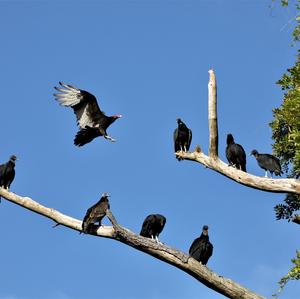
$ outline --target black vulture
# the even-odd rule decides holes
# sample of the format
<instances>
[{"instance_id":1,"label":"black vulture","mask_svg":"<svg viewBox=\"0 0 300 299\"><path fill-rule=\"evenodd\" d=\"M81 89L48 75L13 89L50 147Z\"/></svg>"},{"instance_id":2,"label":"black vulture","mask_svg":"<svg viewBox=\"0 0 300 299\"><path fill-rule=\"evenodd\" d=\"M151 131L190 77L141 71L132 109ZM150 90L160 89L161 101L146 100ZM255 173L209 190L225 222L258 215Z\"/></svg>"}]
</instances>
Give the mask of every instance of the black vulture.
<instances>
[{"instance_id":1,"label":"black vulture","mask_svg":"<svg viewBox=\"0 0 300 299\"><path fill-rule=\"evenodd\" d=\"M4 188L8 190L9 190L10 186L14 179L15 175L15 163L17 159L18 158L14 155L12 155L9 161L5 163L0 165L0 187ZM0 196L0 200L1 202L1 198Z\"/></svg>"},{"instance_id":2,"label":"black vulture","mask_svg":"<svg viewBox=\"0 0 300 299\"><path fill-rule=\"evenodd\" d=\"M189 252L190 256L200 262L204 265L206 265L213 252L213 246L209 240L208 231L208 226L204 224L203 228L202 233L199 237L195 239L190 247Z\"/></svg>"},{"instance_id":3,"label":"black vulture","mask_svg":"<svg viewBox=\"0 0 300 299\"><path fill-rule=\"evenodd\" d=\"M228 134L227 137L226 157L230 165L245 172L246 172L246 154L242 146L238 144L235 143L232 134Z\"/></svg>"},{"instance_id":4,"label":"black vulture","mask_svg":"<svg viewBox=\"0 0 300 299\"><path fill-rule=\"evenodd\" d=\"M99 201L94 205L88 209L82 223L82 231L85 233L90 233L95 223L98 223L100 227L102 219L106 216L106 212L110 207L110 203L109 205L108 197L111 196L107 193L103 193Z\"/></svg>"},{"instance_id":5,"label":"black vulture","mask_svg":"<svg viewBox=\"0 0 300 299\"><path fill-rule=\"evenodd\" d=\"M268 170L271 174L272 177L274 172L276 176L281 176L283 173L281 169L280 160L276 157L270 154L261 154L256 150L252 150L251 155L253 155L256 159L260 167L265 170L265 177L268 177L267 172Z\"/></svg>"},{"instance_id":6,"label":"black vulture","mask_svg":"<svg viewBox=\"0 0 300 299\"><path fill-rule=\"evenodd\" d=\"M149 238L154 239L158 242L159 242L158 237L159 235L162 231L164 227L166 222L166 218L162 215L158 214L151 214L146 217L143 223L142 228L140 234L141 236Z\"/></svg>"},{"instance_id":7,"label":"black vulture","mask_svg":"<svg viewBox=\"0 0 300 299\"><path fill-rule=\"evenodd\" d=\"M76 115L77 121L78 126L79 124L80 129L76 135L73 143L77 146L82 146L90 142L95 138L99 136L103 136L107 139L111 141L117 141L109 136L106 131L109 126L115 121L122 116L118 114L111 116L106 116L104 112L100 110L100 109L95 96L88 92L84 90L79 89L70 85L59 82L62 87L55 87L55 89L61 93L54 94L56 100L63 106L72 107Z\"/></svg>"},{"instance_id":8,"label":"black vulture","mask_svg":"<svg viewBox=\"0 0 300 299\"><path fill-rule=\"evenodd\" d=\"M174 131L173 137L174 141L175 152L182 151L186 152L189 150L192 139L192 132L179 117L177 120L178 126ZM177 156L176 157L179 161L183 159Z\"/></svg>"}]
</instances>

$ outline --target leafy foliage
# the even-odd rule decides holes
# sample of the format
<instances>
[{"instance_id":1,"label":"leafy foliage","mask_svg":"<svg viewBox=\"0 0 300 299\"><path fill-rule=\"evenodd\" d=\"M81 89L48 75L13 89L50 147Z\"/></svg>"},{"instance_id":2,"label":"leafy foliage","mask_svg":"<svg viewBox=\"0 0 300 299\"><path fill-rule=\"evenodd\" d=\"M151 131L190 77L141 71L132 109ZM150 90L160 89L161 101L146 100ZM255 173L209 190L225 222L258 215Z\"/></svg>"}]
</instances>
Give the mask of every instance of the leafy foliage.
<instances>
[{"instance_id":1,"label":"leafy foliage","mask_svg":"<svg viewBox=\"0 0 300 299\"><path fill-rule=\"evenodd\" d=\"M294 42L300 41L300 17L299 15L300 13L299 13L295 15L295 17L296 25L294 30L292 34ZM284 7L286 7L294 1L289 0L281 0L281 5ZM294 4L297 11L300 11L300 0L294 0L295 4Z\"/></svg>"},{"instance_id":2,"label":"leafy foliage","mask_svg":"<svg viewBox=\"0 0 300 299\"><path fill-rule=\"evenodd\" d=\"M281 79L277 82L285 92L282 105L280 107L273 110L274 119L270 124L273 132L272 137L275 142L273 145L273 149L276 155L280 158L283 168L288 174L289 177L300 178L300 119L299 115L300 109L300 50L297 56L297 60L295 66L287 70L287 73L283 75ZM293 214L300 209L300 196L288 194L285 199L285 204L281 204L274 207L277 219L286 219L290 220L293 218Z\"/></svg>"},{"instance_id":3,"label":"leafy foliage","mask_svg":"<svg viewBox=\"0 0 300 299\"><path fill-rule=\"evenodd\" d=\"M287 70L287 73L283 75L281 79L277 82L285 92L282 105L280 107L273 110L274 120L270 123L273 133L272 137L274 140L273 149L277 156L280 157L283 168L286 172L291 168L288 176L299 178L300 174L300 119L299 115L300 107L300 51L298 52L296 65L295 66Z\"/></svg>"},{"instance_id":4,"label":"leafy foliage","mask_svg":"<svg viewBox=\"0 0 300 299\"><path fill-rule=\"evenodd\" d=\"M272 129L272 137L274 141L273 148L276 155L280 158L284 171L291 177L299 179L300 175L300 52L299 49L295 65L287 70L287 71L277 83L284 92L283 101L280 107L273 110L273 114L274 118L270 125ZM283 204L275 206L276 219L286 219L289 221L295 218L295 212L300 209L300 196L293 194L287 194ZM300 280L300 251L297 251L296 258L292 259L293 266L289 271L279 282L280 287L277 293L272 296L277 298L279 294L290 280ZM300 0L295 0L295 6L297 13L294 18L296 22L295 28L292 34L294 45L300 41ZM281 6L287 6L290 4L291 0L281 0Z\"/></svg>"},{"instance_id":5,"label":"leafy foliage","mask_svg":"<svg viewBox=\"0 0 300 299\"><path fill-rule=\"evenodd\" d=\"M293 280L299 280L300 278L300 251L297 251L296 254L296 258L295 258L291 260L294 265L291 269L279 282L280 287L277 293L272 296L276 298L277 298L279 294L284 288L288 281Z\"/></svg>"},{"instance_id":6,"label":"leafy foliage","mask_svg":"<svg viewBox=\"0 0 300 299\"><path fill-rule=\"evenodd\" d=\"M284 200L286 204L280 204L276 206L275 207L274 209L276 214L276 218L277 220L282 219L286 219L289 221L293 219L294 217L294 213L300 209L300 196L292 194L288 194Z\"/></svg>"}]
</instances>

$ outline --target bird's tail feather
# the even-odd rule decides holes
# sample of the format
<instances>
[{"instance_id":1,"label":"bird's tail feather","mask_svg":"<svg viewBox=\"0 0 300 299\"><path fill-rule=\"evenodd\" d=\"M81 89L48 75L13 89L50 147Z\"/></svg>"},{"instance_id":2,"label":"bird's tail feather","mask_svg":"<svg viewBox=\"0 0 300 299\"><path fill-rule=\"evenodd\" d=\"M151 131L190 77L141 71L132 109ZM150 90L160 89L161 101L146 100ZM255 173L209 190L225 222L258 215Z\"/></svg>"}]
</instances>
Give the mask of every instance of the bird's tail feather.
<instances>
[{"instance_id":1,"label":"bird's tail feather","mask_svg":"<svg viewBox=\"0 0 300 299\"><path fill-rule=\"evenodd\" d=\"M74 144L79 147L84 145L90 142L95 138L98 136L100 136L100 133L96 130L92 128L88 127L85 128L78 131L74 139Z\"/></svg>"}]
</instances>

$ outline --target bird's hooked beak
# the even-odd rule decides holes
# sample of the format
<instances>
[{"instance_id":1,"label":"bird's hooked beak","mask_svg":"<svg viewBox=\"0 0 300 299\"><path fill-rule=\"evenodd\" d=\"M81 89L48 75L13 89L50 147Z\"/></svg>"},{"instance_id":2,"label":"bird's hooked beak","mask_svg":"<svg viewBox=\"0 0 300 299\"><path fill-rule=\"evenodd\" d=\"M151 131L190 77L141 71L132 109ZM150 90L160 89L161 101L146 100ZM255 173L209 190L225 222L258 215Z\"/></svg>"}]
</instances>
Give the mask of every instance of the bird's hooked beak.
<instances>
[{"instance_id":1,"label":"bird's hooked beak","mask_svg":"<svg viewBox=\"0 0 300 299\"><path fill-rule=\"evenodd\" d=\"M20 159L14 155L10 157L10 160L17 161Z\"/></svg>"},{"instance_id":2,"label":"bird's hooked beak","mask_svg":"<svg viewBox=\"0 0 300 299\"><path fill-rule=\"evenodd\" d=\"M111 195L106 192L105 191L102 195L102 197L111 197Z\"/></svg>"}]
</instances>

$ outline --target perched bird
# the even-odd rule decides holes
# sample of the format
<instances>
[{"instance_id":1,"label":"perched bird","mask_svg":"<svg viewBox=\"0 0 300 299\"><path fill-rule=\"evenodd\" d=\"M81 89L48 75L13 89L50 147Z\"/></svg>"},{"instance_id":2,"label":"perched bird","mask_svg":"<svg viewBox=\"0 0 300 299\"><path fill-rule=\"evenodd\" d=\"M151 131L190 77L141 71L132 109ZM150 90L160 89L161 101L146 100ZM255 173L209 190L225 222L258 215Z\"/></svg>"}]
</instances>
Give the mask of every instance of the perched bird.
<instances>
[{"instance_id":1,"label":"perched bird","mask_svg":"<svg viewBox=\"0 0 300 299\"><path fill-rule=\"evenodd\" d=\"M186 152L189 150L192 139L192 132L179 117L177 120L178 127L174 130L174 132L173 136L174 142L175 152L182 151ZM177 156L176 157L179 161L183 159Z\"/></svg>"},{"instance_id":2,"label":"perched bird","mask_svg":"<svg viewBox=\"0 0 300 299\"><path fill-rule=\"evenodd\" d=\"M111 124L122 116L118 114L111 116L106 116L103 111L101 111L99 107L95 96L88 92L77 88L70 85L59 82L62 87L55 87L55 89L61 93L54 94L56 100L63 106L69 107L73 108L75 115L76 113L77 123L79 125L80 129L76 135L73 143L77 146L82 146L90 142L95 138L99 136L103 136L107 139L111 141L117 141L109 136L106 131Z\"/></svg>"},{"instance_id":3,"label":"perched bird","mask_svg":"<svg viewBox=\"0 0 300 299\"><path fill-rule=\"evenodd\" d=\"M190 256L200 262L204 265L206 265L213 252L213 246L209 240L208 231L208 226L204 224L203 228L202 233L199 237L195 239L190 247L189 252Z\"/></svg>"},{"instance_id":4,"label":"perched bird","mask_svg":"<svg viewBox=\"0 0 300 299\"><path fill-rule=\"evenodd\" d=\"M230 166L234 166L234 167L243 171L246 172L246 154L242 146L238 144L235 143L232 134L228 134L227 137L226 157L228 161Z\"/></svg>"},{"instance_id":5,"label":"perched bird","mask_svg":"<svg viewBox=\"0 0 300 299\"><path fill-rule=\"evenodd\" d=\"M103 193L99 201L94 205L88 209L82 223L82 229L83 233L89 233L94 225L97 221L100 227L102 219L106 216L106 212L110 207L110 203L109 205L108 197L111 196L107 193Z\"/></svg>"},{"instance_id":6,"label":"perched bird","mask_svg":"<svg viewBox=\"0 0 300 299\"><path fill-rule=\"evenodd\" d=\"M142 228L140 234L141 236L149 238L154 239L158 242L159 242L158 237L159 235L162 231L164 227L166 222L166 218L162 215L158 214L151 214L146 217L143 223Z\"/></svg>"},{"instance_id":7,"label":"perched bird","mask_svg":"<svg viewBox=\"0 0 300 299\"><path fill-rule=\"evenodd\" d=\"M261 154L256 150L252 150L251 155L253 155L256 159L260 167L265 170L265 177L268 177L267 172L268 170L271 174L272 177L274 172L276 176L281 176L283 173L281 169L280 160L276 157L270 154Z\"/></svg>"},{"instance_id":8,"label":"perched bird","mask_svg":"<svg viewBox=\"0 0 300 299\"><path fill-rule=\"evenodd\" d=\"M9 161L5 163L0 165L0 187L4 188L8 190L9 190L10 186L14 179L15 175L15 162L17 159L18 158L14 155L12 155ZM0 200L1 202L1 198L0 196Z\"/></svg>"}]
</instances>

